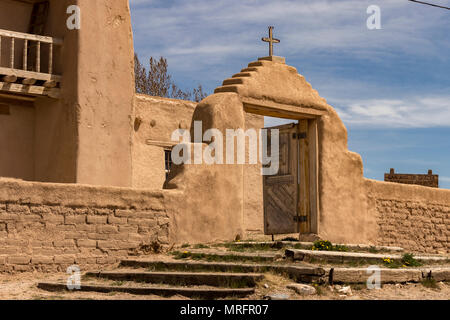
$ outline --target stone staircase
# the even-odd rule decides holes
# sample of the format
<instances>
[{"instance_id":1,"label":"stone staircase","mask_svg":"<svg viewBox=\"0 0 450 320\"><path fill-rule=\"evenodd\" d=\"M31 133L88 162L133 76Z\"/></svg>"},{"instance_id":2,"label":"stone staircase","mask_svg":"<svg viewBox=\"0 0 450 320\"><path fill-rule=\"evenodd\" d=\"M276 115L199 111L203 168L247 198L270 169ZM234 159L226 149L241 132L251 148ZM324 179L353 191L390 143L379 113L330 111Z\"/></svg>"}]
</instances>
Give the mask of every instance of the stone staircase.
<instances>
[{"instance_id":1,"label":"stone staircase","mask_svg":"<svg viewBox=\"0 0 450 320\"><path fill-rule=\"evenodd\" d=\"M114 271L87 272L82 277L79 291L109 293L127 293L137 295L154 295L165 297L179 295L190 298L199 299L241 298L249 296L263 298L261 288L265 286L266 278L274 274L290 282L314 284L319 285L365 283L368 277L365 263L382 262L383 257L399 258L401 248L375 248L385 253L374 253L374 248L367 248L359 246L352 248L353 252L316 251L308 250L309 243L270 243L242 242L229 244L188 248L182 247L170 252L161 259L157 256L123 260ZM449 257L421 256L421 261L431 264L418 268L393 269L382 267L382 283L390 283L419 282L432 276L441 281L450 281ZM38 284L38 288L50 291L68 290L66 283L53 283L43 282ZM346 266L345 262L361 262L358 268Z\"/></svg>"}]
</instances>

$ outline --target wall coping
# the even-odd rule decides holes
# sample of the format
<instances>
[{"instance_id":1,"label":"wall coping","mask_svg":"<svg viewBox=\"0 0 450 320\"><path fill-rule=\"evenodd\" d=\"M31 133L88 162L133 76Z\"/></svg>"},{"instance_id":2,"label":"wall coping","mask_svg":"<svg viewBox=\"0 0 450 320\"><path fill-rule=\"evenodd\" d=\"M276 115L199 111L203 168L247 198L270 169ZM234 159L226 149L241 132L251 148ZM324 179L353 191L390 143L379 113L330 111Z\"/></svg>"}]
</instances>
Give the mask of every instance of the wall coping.
<instances>
[{"instance_id":1,"label":"wall coping","mask_svg":"<svg viewBox=\"0 0 450 320\"><path fill-rule=\"evenodd\" d=\"M193 101L187 100L169 98L156 96L152 96L144 94L137 93L136 92L135 97L138 101L140 101L159 102L173 104L183 104L188 106L194 108L196 107L198 103Z\"/></svg>"},{"instance_id":2,"label":"wall coping","mask_svg":"<svg viewBox=\"0 0 450 320\"><path fill-rule=\"evenodd\" d=\"M387 182L364 178L364 182L369 196L375 194L379 197L388 200L409 200L413 202L420 201L425 201L428 203L445 204L450 205L450 189L442 189L423 186L418 185L402 184L391 182Z\"/></svg>"},{"instance_id":3,"label":"wall coping","mask_svg":"<svg viewBox=\"0 0 450 320\"><path fill-rule=\"evenodd\" d=\"M119 187L100 186L76 184L45 183L41 182L30 182L21 180L5 178L0 178L0 202L15 202L25 204L36 204L79 207L101 207L124 208L149 209L163 209L162 203L166 194L180 192L176 190L150 190Z\"/></svg>"}]
</instances>

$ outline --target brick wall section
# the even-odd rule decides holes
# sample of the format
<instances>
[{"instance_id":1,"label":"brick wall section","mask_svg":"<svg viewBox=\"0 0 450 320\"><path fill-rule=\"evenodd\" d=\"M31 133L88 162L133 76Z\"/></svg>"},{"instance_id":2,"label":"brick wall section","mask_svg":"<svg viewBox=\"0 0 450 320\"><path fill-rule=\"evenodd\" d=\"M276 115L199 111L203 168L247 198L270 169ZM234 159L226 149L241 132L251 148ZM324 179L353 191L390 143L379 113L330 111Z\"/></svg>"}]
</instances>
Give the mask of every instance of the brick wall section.
<instances>
[{"instance_id":1,"label":"brick wall section","mask_svg":"<svg viewBox=\"0 0 450 320\"><path fill-rule=\"evenodd\" d=\"M381 245L400 246L412 252L433 253L441 253L448 254L450 250L450 190L435 189L419 186L405 185L367 180L369 209L376 215L378 225L377 244Z\"/></svg>"},{"instance_id":2,"label":"brick wall section","mask_svg":"<svg viewBox=\"0 0 450 320\"><path fill-rule=\"evenodd\" d=\"M128 189L18 182L0 179L0 272L31 271L64 271L69 265L78 264L83 270L95 269L116 263L123 258L145 252L153 241L163 245L168 244L170 219L164 207L164 192L139 191Z\"/></svg>"}]
</instances>

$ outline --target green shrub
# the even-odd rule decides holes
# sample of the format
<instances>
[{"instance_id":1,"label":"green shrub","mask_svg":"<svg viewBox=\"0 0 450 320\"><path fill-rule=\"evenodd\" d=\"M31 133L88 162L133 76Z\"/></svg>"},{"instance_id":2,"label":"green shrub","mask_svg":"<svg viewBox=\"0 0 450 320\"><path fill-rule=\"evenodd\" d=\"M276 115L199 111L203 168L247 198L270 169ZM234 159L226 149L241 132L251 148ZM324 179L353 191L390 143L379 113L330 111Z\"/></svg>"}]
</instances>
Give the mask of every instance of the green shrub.
<instances>
[{"instance_id":1,"label":"green shrub","mask_svg":"<svg viewBox=\"0 0 450 320\"><path fill-rule=\"evenodd\" d=\"M336 245L334 246L333 247L333 251L337 251L348 252L349 250L349 248L347 246L343 245Z\"/></svg>"},{"instance_id":2,"label":"green shrub","mask_svg":"<svg viewBox=\"0 0 450 320\"><path fill-rule=\"evenodd\" d=\"M318 240L313 243L312 250L329 251L338 251L345 252L349 251L349 248L344 245L333 245L330 241L326 240Z\"/></svg>"},{"instance_id":3,"label":"green shrub","mask_svg":"<svg viewBox=\"0 0 450 320\"><path fill-rule=\"evenodd\" d=\"M422 266L422 263L421 263L415 259L413 254L411 253L405 253L402 258L402 264L408 267L413 267Z\"/></svg>"},{"instance_id":4,"label":"green shrub","mask_svg":"<svg viewBox=\"0 0 450 320\"><path fill-rule=\"evenodd\" d=\"M312 250L329 251L331 251L333 248L333 246L331 242L327 240L318 240L313 243L313 245Z\"/></svg>"}]
</instances>

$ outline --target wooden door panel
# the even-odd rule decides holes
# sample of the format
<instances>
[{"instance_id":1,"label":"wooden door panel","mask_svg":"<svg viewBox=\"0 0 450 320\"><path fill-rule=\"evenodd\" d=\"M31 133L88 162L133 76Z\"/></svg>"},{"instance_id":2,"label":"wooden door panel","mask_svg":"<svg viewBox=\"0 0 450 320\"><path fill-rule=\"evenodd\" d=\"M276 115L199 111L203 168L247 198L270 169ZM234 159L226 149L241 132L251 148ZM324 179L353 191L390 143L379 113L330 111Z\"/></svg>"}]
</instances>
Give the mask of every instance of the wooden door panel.
<instances>
[{"instance_id":1,"label":"wooden door panel","mask_svg":"<svg viewBox=\"0 0 450 320\"><path fill-rule=\"evenodd\" d=\"M279 129L279 169L277 174L272 176L264 176L264 216L265 234L281 234L294 233L298 232L298 223L295 222L294 218L297 214L298 206L297 207L298 198L297 175L297 141L293 137L293 133L297 133L297 126L293 124L270 128L269 129ZM270 141L267 148L270 154Z\"/></svg>"}]
</instances>

